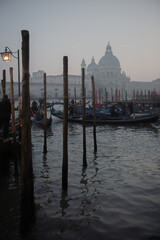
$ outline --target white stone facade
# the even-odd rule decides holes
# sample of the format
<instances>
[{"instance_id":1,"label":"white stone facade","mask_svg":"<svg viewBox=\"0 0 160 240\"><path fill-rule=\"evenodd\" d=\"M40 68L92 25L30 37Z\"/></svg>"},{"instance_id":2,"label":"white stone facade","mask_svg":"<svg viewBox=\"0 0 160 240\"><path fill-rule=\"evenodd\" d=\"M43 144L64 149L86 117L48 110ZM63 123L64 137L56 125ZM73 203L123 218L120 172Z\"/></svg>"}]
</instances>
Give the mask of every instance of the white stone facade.
<instances>
[{"instance_id":1,"label":"white stone facade","mask_svg":"<svg viewBox=\"0 0 160 240\"><path fill-rule=\"evenodd\" d=\"M125 72L121 71L120 63L117 57L113 55L113 53L110 44L108 43L104 56L102 56L97 65L93 56L91 62L87 67L84 59L82 60L81 67L85 69L85 79L86 97L90 99L92 95L91 76L94 76L95 81L95 85L97 92L97 97L101 89L101 94L104 96L103 99L105 98L105 93L107 90L109 101L114 99L116 88L120 94L121 100L125 100L126 91L128 98L132 98L133 94L133 91L139 91L147 92L148 90L160 94L160 79L155 80L150 82L146 82L130 81L130 78L126 76ZM63 75L57 75L53 76L46 76L47 88L47 99L63 99ZM44 76L44 71L38 71L33 73L30 79L30 93L31 99L43 98L44 92L43 80ZM81 99L81 93L82 83L81 76L75 75L68 75L68 94L70 99L75 97L75 92L77 99ZM19 98L18 97L18 84L16 81L14 84L14 91L15 99ZM6 83L6 92L10 97L10 83ZM2 90L0 87L0 100L2 97Z\"/></svg>"},{"instance_id":2,"label":"white stone facade","mask_svg":"<svg viewBox=\"0 0 160 240\"><path fill-rule=\"evenodd\" d=\"M116 89L121 91L122 92L120 93L124 95L127 90L129 93L130 79L130 78L126 76L125 72L121 72L120 63L118 59L118 58L113 55L111 47L109 43L107 44L105 55L101 57L98 64L95 63L94 57L92 57L91 63L86 67L87 72L86 77L90 79L91 75L94 76L95 84L97 91L101 88L102 92L107 91L108 93L109 98L111 98L111 91L114 95L114 93ZM83 60L81 66L86 66L84 59Z\"/></svg>"},{"instance_id":3,"label":"white stone facade","mask_svg":"<svg viewBox=\"0 0 160 240\"><path fill-rule=\"evenodd\" d=\"M59 99L63 98L63 75L58 75L54 76L46 76L47 90L47 98L54 99ZM30 92L31 98L43 97L44 91L43 81L44 71L37 71L39 72L34 72L33 75L30 79ZM73 75L68 75L68 92L69 98L73 98L75 94L75 90L77 98L81 98L81 76Z\"/></svg>"}]
</instances>

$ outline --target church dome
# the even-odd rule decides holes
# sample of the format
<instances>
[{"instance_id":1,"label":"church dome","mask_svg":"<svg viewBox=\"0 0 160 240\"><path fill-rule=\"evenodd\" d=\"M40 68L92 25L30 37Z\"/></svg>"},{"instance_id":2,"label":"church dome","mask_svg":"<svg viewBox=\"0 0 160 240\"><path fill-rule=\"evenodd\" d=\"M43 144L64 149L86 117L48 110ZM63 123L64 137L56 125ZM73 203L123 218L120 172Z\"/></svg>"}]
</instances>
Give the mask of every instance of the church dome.
<instances>
[{"instance_id":1,"label":"church dome","mask_svg":"<svg viewBox=\"0 0 160 240\"><path fill-rule=\"evenodd\" d=\"M108 46L107 44L105 55L100 59L98 66L101 67L115 67L120 68L120 63L118 59L118 58L113 55L111 47L109 43L108 42Z\"/></svg>"},{"instance_id":2,"label":"church dome","mask_svg":"<svg viewBox=\"0 0 160 240\"><path fill-rule=\"evenodd\" d=\"M94 57L92 57L91 63L88 65L87 69L87 73L93 74L92 73L98 70L98 66L95 62Z\"/></svg>"}]
</instances>

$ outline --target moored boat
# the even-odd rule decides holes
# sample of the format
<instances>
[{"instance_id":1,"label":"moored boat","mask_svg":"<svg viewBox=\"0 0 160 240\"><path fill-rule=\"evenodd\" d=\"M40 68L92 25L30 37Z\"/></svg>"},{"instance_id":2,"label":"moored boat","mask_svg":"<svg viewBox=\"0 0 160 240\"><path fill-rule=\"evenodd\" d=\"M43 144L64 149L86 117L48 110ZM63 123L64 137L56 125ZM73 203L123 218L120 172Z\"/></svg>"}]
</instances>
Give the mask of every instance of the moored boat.
<instances>
[{"instance_id":1,"label":"moored boat","mask_svg":"<svg viewBox=\"0 0 160 240\"><path fill-rule=\"evenodd\" d=\"M32 123L40 127L44 127L44 119L41 119L37 120L32 120ZM47 127L51 126L52 122L52 118L50 117L51 118L47 118L47 123L46 121Z\"/></svg>"},{"instance_id":2,"label":"moored boat","mask_svg":"<svg viewBox=\"0 0 160 240\"><path fill-rule=\"evenodd\" d=\"M157 122L158 120L158 115L154 114L149 114L141 116L120 116L114 117L102 114L104 115L96 117L96 124L131 124L146 123ZM74 115L68 115L68 122L77 123L83 123L83 119L82 116L78 116L73 114ZM63 119L63 113L62 111L52 110L51 113L54 116L60 119ZM88 124L92 124L93 122L93 115L87 115L85 118L85 122Z\"/></svg>"},{"instance_id":3,"label":"moored boat","mask_svg":"<svg viewBox=\"0 0 160 240\"><path fill-rule=\"evenodd\" d=\"M150 123L153 128L159 131L160 129L160 120L156 121L158 122L154 122Z\"/></svg>"}]
</instances>

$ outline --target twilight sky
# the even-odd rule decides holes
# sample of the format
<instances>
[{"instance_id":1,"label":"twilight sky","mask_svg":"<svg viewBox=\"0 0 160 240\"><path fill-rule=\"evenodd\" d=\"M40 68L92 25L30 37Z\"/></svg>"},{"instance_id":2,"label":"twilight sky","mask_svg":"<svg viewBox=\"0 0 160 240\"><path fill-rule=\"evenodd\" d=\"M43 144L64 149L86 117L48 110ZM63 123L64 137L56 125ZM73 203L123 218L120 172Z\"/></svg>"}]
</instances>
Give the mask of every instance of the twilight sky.
<instances>
[{"instance_id":1,"label":"twilight sky","mask_svg":"<svg viewBox=\"0 0 160 240\"><path fill-rule=\"evenodd\" d=\"M97 64L105 52L108 41L112 48L113 54L119 59L122 71L125 71L127 76L130 76L131 81L151 81L160 78L160 0L26 0L0 0L0 52L4 51L5 46L8 46L13 52L20 48L20 59L21 57L21 30L28 30L30 34L30 73L40 70L44 70L47 75L55 75L62 74L63 70L63 56L68 56L69 68L69 74L81 75L81 70L80 65L83 58L85 59L87 66L91 61L93 55ZM0 76L2 80L2 70L6 68L7 74L7 80L9 80L9 67L14 67L14 81L17 81L17 60L13 58L11 63L4 63L1 57L0 62Z\"/></svg>"}]
</instances>

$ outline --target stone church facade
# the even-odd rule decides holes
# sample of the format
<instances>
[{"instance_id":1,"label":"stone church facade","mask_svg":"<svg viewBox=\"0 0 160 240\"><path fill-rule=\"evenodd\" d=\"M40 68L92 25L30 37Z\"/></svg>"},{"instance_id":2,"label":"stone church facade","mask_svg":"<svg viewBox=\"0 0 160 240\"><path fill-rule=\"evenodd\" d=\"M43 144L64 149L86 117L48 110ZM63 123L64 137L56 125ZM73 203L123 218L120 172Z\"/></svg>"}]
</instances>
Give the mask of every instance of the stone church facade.
<instances>
[{"instance_id":1,"label":"stone church facade","mask_svg":"<svg viewBox=\"0 0 160 240\"><path fill-rule=\"evenodd\" d=\"M83 58L81 66L82 67L86 69L86 76L87 78L91 78L91 76L94 76L95 83L95 87L97 90L101 89L103 93L105 89L108 93L110 96L112 91L113 95L115 91L116 90L120 90L120 91L123 96L127 90L129 93L130 87L130 78L126 76L125 72L121 71L120 63L117 57L113 55L112 49L109 43L108 44L106 48L105 55L101 57L97 65L95 61L93 56L91 62L86 68L85 60Z\"/></svg>"},{"instance_id":2,"label":"stone church facade","mask_svg":"<svg viewBox=\"0 0 160 240\"><path fill-rule=\"evenodd\" d=\"M81 68L85 68L85 79L86 97L91 99L92 93L91 76L94 76L95 83L95 87L97 92L97 98L101 91L102 96L103 94L103 99L105 99L105 94L107 91L109 100L114 100L115 96L115 91L119 91L121 100L125 100L127 94L128 99L133 98L133 91L135 92L139 91L145 93L148 91L155 92L160 95L160 79L149 82L130 81L130 77L126 76L125 72L121 70L120 62L116 56L113 53L110 43L108 43L106 49L104 56L102 56L97 64L93 56L90 63L87 67L84 58L81 63ZM60 75L51 75L46 77L47 87L47 98L52 99L63 99L63 74ZM42 99L44 92L43 79L44 71L38 71L34 72L30 78L30 91L31 99L35 98L36 99L41 97ZM68 94L70 99L75 97L76 94L77 99L81 99L82 91L82 81L80 75L68 75ZM19 97L18 96L18 84L16 81L14 84L14 90L15 98ZM8 81L6 84L6 92L10 97L10 84ZM2 98L2 91L0 88L0 98Z\"/></svg>"}]
</instances>

